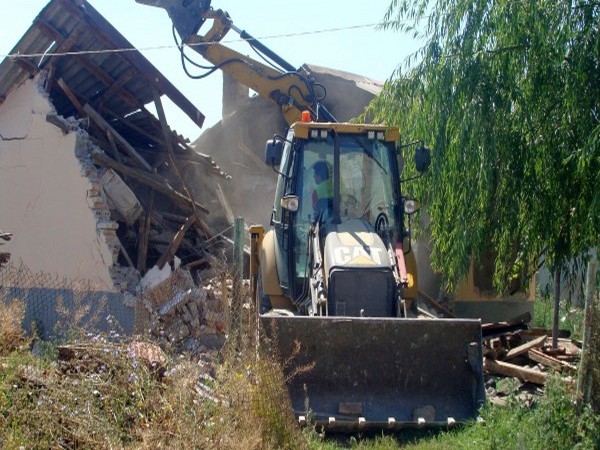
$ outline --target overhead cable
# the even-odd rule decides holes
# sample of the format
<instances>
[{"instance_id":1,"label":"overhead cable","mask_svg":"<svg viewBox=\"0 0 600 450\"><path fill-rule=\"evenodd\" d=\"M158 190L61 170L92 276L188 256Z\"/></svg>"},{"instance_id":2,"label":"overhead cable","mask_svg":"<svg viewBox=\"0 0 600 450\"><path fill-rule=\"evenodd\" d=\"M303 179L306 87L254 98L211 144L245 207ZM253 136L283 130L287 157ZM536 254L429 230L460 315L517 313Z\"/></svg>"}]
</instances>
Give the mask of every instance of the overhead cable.
<instances>
[{"instance_id":1,"label":"overhead cable","mask_svg":"<svg viewBox=\"0 0 600 450\"><path fill-rule=\"evenodd\" d=\"M152 46L141 48L125 48L111 49L91 50L69 51L54 53L30 53L26 54L20 53L0 55L0 58L8 58L12 60L20 59L46 57L58 57L123 53L160 50L177 48L181 51L181 46L171 45ZM308 31L266 36L257 38L261 40L269 40L319 34L330 33L379 26L385 24L379 23L369 23L371 24L355 25L351 26ZM191 44L184 44L189 47L204 46L218 44L222 45L227 44L243 43L247 40L241 38L214 42L203 42Z\"/></svg>"}]
</instances>

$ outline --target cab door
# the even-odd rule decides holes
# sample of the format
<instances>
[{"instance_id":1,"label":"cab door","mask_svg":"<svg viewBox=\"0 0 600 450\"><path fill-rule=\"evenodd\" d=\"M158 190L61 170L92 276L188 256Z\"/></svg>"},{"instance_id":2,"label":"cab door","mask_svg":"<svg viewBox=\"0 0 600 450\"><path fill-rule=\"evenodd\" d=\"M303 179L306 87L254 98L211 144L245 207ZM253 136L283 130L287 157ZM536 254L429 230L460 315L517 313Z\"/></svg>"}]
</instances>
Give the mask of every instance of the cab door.
<instances>
[{"instance_id":1,"label":"cab door","mask_svg":"<svg viewBox=\"0 0 600 450\"><path fill-rule=\"evenodd\" d=\"M284 292L289 291L290 282L289 269L289 249L291 236L291 231L292 213L281 207L281 199L287 194L291 193L293 174L293 133L290 132L284 146L281 163L279 167L279 174L271 219L271 224L275 233L275 257L279 281Z\"/></svg>"}]
</instances>

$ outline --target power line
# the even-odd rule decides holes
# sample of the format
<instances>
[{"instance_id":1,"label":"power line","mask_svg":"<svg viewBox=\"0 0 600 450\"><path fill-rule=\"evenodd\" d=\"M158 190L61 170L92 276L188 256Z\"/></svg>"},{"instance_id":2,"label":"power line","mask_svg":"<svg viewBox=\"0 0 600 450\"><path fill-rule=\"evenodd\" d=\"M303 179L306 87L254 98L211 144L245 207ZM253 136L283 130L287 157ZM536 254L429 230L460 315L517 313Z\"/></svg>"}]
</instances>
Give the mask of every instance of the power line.
<instances>
[{"instance_id":1,"label":"power line","mask_svg":"<svg viewBox=\"0 0 600 450\"><path fill-rule=\"evenodd\" d=\"M29 58L52 57L110 54L171 49L177 48L180 50L181 46L171 45L167 45L138 48L126 48L95 50L69 51L58 53L51 53L47 50L43 53L37 53L23 54L19 53L3 55L0 55L0 58L8 58L12 60ZM369 23L371 24L354 25L350 26L300 32L265 36L257 39L261 40L271 40L285 38L338 32L366 28L371 28L385 23ZM190 47L206 46L217 44L231 44L245 42L247 41L241 38L216 42L207 42L192 44L184 44Z\"/></svg>"}]
</instances>

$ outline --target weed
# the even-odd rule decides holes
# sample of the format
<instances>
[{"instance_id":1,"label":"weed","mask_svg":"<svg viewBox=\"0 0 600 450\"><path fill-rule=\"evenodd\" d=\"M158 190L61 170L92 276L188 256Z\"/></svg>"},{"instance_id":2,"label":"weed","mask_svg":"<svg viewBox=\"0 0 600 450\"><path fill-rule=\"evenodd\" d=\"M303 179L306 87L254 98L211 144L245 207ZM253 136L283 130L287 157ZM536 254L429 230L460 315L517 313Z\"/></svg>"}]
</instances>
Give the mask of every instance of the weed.
<instances>
[{"instance_id":1,"label":"weed","mask_svg":"<svg viewBox=\"0 0 600 450\"><path fill-rule=\"evenodd\" d=\"M21 327L21 324L25 315L25 307L24 303L17 299L13 299L10 303L6 303L0 295L0 356L8 355L24 343L24 332Z\"/></svg>"}]
</instances>

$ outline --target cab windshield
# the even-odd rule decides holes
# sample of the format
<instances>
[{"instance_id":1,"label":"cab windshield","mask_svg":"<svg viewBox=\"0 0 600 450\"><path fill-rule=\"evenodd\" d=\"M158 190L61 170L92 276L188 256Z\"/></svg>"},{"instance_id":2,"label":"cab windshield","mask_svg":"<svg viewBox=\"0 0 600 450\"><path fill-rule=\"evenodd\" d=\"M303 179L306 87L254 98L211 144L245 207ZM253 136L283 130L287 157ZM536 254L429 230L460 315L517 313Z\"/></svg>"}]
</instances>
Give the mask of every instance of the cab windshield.
<instances>
[{"instance_id":1,"label":"cab windshield","mask_svg":"<svg viewBox=\"0 0 600 450\"><path fill-rule=\"evenodd\" d=\"M362 219L374 227L376 220L381 213L386 215L391 229L395 228L395 205L392 162L395 157L394 144L355 135L338 135L340 156L339 163L339 222L355 219ZM324 223L333 218L335 182L334 175L334 139L331 132L326 140L308 141L304 144L300 159L301 170L297 179L296 191L301 199L295 222L296 240L296 277L303 278L307 277L308 230L319 216Z\"/></svg>"}]
</instances>

